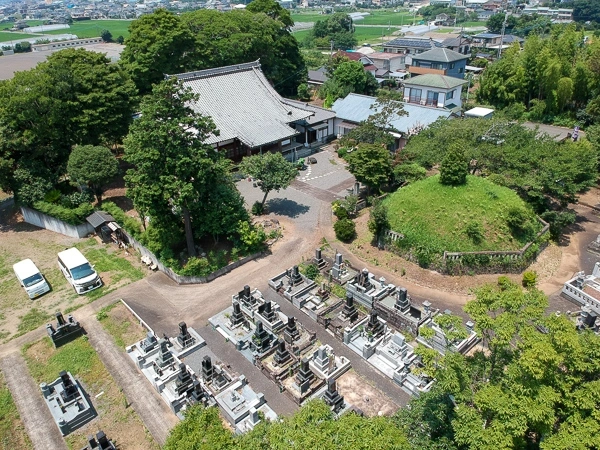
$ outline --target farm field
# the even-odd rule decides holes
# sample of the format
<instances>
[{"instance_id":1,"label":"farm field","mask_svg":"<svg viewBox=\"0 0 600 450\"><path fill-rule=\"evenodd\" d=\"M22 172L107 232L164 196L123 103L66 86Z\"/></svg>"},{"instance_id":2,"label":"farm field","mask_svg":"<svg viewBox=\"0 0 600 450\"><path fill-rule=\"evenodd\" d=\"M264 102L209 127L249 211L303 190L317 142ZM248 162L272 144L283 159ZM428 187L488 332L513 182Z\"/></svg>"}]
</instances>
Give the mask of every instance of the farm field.
<instances>
[{"instance_id":1,"label":"farm field","mask_svg":"<svg viewBox=\"0 0 600 450\"><path fill-rule=\"evenodd\" d=\"M30 38L35 38L35 35L28 34L15 32L10 32L0 31L0 42L9 42L13 40L18 40Z\"/></svg>"},{"instance_id":2,"label":"farm field","mask_svg":"<svg viewBox=\"0 0 600 450\"><path fill-rule=\"evenodd\" d=\"M413 15L407 11L396 12L390 11L368 11L370 15L361 20L355 22L355 24L362 25L388 25L391 21L391 25L408 25L413 19ZM315 22L319 20L325 20L329 15L312 12L308 12L292 13L292 19L296 22ZM417 15L416 20L420 20L420 16Z\"/></svg>"},{"instance_id":3,"label":"farm field","mask_svg":"<svg viewBox=\"0 0 600 450\"><path fill-rule=\"evenodd\" d=\"M381 44L382 32L384 37L390 37L394 31L399 29L392 27L388 32L388 29L384 27L356 27L354 35L355 34L359 46L366 42L375 45ZM310 34L310 30L302 30L292 33L300 43Z\"/></svg>"},{"instance_id":4,"label":"farm field","mask_svg":"<svg viewBox=\"0 0 600 450\"><path fill-rule=\"evenodd\" d=\"M80 38L84 38L99 37L102 30L109 30L115 40L118 36L129 37L128 27L132 21L130 20L93 20L91 21L74 22L69 28L60 30L49 31L47 34L62 34L69 33L77 35Z\"/></svg>"},{"instance_id":5,"label":"farm field","mask_svg":"<svg viewBox=\"0 0 600 450\"><path fill-rule=\"evenodd\" d=\"M4 30L12 28L14 24L14 22L10 21L12 22L4 22L0 23L0 30ZM42 20L26 20L26 22L29 26L33 27L34 26L42 25L44 21Z\"/></svg>"}]
</instances>

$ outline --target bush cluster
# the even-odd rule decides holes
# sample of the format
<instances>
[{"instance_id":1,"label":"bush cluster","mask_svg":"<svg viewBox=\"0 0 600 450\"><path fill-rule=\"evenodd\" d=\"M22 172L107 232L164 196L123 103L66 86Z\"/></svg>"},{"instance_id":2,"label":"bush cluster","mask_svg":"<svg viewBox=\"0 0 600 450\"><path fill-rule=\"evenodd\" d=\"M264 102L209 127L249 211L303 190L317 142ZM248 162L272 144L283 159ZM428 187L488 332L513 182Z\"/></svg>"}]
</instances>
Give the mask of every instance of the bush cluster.
<instances>
[{"instance_id":1,"label":"bush cluster","mask_svg":"<svg viewBox=\"0 0 600 450\"><path fill-rule=\"evenodd\" d=\"M78 225L84 222L86 217L93 213L94 207L89 203L83 203L75 208L68 208L60 204L50 203L41 200L34 203L33 206L35 210L56 218L72 225Z\"/></svg>"}]
</instances>

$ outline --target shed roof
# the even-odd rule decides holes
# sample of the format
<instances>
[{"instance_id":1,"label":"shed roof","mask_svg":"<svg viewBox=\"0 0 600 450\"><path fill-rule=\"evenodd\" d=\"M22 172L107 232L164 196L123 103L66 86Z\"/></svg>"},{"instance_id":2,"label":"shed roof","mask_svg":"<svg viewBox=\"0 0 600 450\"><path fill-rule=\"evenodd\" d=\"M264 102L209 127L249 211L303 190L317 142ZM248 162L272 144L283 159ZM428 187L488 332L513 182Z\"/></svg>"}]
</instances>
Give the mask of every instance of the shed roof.
<instances>
[{"instance_id":1,"label":"shed roof","mask_svg":"<svg viewBox=\"0 0 600 450\"><path fill-rule=\"evenodd\" d=\"M95 228L96 228L102 225L107 222L114 222L115 220L111 215L105 212L101 211L96 211L87 217L86 216L86 221L91 224Z\"/></svg>"},{"instance_id":2,"label":"shed roof","mask_svg":"<svg viewBox=\"0 0 600 450\"><path fill-rule=\"evenodd\" d=\"M196 112L212 117L220 136L210 135L206 142L211 144L237 138L248 147L253 148L286 139L298 133L288 123L309 117L313 113L285 103L282 98L268 82L261 70L259 61L254 62L174 75L195 93L199 95L199 100L190 105Z\"/></svg>"},{"instance_id":3,"label":"shed roof","mask_svg":"<svg viewBox=\"0 0 600 450\"><path fill-rule=\"evenodd\" d=\"M402 116L397 116L391 122L391 126L396 130L402 133L409 133L414 129L418 127L426 127L440 118L447 118L451 115L450 111L438 108L434 108L401 102L397 102L403 106L408 115ZM363 121L379 110L370 108L378 101L375 97L367 96L352 93L342 99L336 100L331 108L336 112L337 118L347 122L358 123Z\"/></svg>"},{"instance_id":4,"label":"shed roof","mask_svg":"<svg viewBox=\"0 0 600 450\"><path fill-rule=\"evenodd\" d=\"M304 102L296 101L298 100L283 99L286 104L300 108L314 113L315 114L303 120L297 121L301 123L303 122L310 125L316 124L336 117L336 115L334 111Z\"/></svg>"},{"instance_id":5,"label":"shed roof","mask_svg":"<svg viewBox=\"0 0 600 450\"><path fill-rule=\"evenodd\" d=\"M404 85L413 85L430 87L446 89L451 89L467 83L467 81L459 79L454 77L446 76L438 74L422 74L404 81Z\"/></svg>"},{"instance_id":6,"label":"shed roof","mask_svg":"<svg viewBox=\"0 0 600 450\"><path fill-rule=\"evenodd\" d=\"M413 55L412 60L421 60L439 62L452 62L466 60L471 56L464 55L462 54L447 48L438 48L436 47L417 55Z\"/></svg>"},{"instance_id":7,"label":"shed roof","mask_svg":"<svg viewBox=\"0 0 600 450\"><path fill-rule=\"evenodd\" d=\"M398 47L403 48L407 47L414 48L431 48L435 46L442 46L439 43L429 38L425 38L413 37L414 38L406 37L403 37L394 39L383 44L384 47Z\"/></svg>"}]
</instances>

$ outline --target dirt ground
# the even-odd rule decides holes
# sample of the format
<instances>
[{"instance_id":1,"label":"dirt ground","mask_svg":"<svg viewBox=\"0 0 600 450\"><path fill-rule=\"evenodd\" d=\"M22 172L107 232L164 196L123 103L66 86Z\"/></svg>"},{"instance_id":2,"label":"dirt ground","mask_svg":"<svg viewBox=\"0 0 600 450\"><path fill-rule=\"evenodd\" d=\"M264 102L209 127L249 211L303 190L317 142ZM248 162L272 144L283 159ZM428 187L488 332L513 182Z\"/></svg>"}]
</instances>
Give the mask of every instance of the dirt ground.
<instances>
[{"instance_id":1,"label":"dirt ground","mask_svg":"<svg viewBox=\"0 0 600 450\"><path fill-rule=\"evenodd\" d=\"M437 290L464 295L471 294L473 290L483 284L496 282L499 275L495 274L452 276L443 275L437 272L421 268L416 264L385 250L380 250L371 244L372 234L368 231L367 224L369 217L369 212L364 209L356 220L356 229L358 237L348 246L354 255L376 266L380 266L385 270L400 276L410 282L423 287L433 287ZM563 250L561 246L551 243L543 250L534 263L530 266L529 270L535 270L538 275L538 282L542 283L554 277L558 271L563 255ZM523 275L517 274L508 274L507 276L519 284Z\"/></svg>"},{"instance_id":2,"label":"dirt ground","mask_svg":"<svg viewBox=\"0 0 600 450\"><path fill-rule=\"evenodd\" d=\"M127 259L133 267L143 268L136 255L129 254L113 245L102 244L98 241L72 238L24 223L22 217L16 209L10 208L0 212L0 340L6 341L18 335L42 325L51 319L56 311L71 311L107 293L132 281L125 272L119 270L99 271L105 286L85 295L77 295L68 283L57 266L56 257L58 252L75 245L86 255L101 250L106 251L109 256L113 255ZM27 258L31 258L49 282L51 288L50 292L34 300L30 300L24 290L19 284L12 270L12 264Z\"/></svg>"},{"instance_id":3,"label":"dirt ground","mask_svg":"<svg viewBox=\"0 0 600 450\"><path fill-rule=\"evenodd\" d=\"M358 375L354 370L350 370L336 380L337 388L338 392L343 396L346 402L362 410L365 415L369 417L385 415L389 416L395 413L399 408L391 399L369 383L369 381Z\"/></svg>"},{"instance_id":4,"label":"dirt ground","mask_svg":"<svg viewBox=\"0 0 600 450\"><path fill-rule=\"evenodd\" d=\"M98 416L90 422L64 438L70 449L78 449L85 445L87 436L95 433L99 430L103 430L106 434L120 449L143 450L158 449L158 445L152 440L138 416L128 402L121 389L108 372L96 354L94 353L89 370L73 374L81 383L89 396L97 412ZM35 379L36 371L32 369L32 364L43 367L49 364L58 351L54 349L46 338L35 343L24 352ZM54 380L42 380L38 378L37 382Z\"/></svg>"}]
</instances>

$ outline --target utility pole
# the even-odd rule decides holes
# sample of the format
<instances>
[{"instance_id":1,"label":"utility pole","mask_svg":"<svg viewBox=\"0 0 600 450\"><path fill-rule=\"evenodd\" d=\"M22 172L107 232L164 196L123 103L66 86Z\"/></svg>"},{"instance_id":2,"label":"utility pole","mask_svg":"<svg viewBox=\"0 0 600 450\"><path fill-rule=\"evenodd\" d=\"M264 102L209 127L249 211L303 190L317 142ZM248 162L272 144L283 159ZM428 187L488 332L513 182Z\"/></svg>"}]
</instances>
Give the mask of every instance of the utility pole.
<instances>
[{"instance_id":1,"label":"utility pole","mask_svg":"<svg viewBox=\"0 0 600 450\"><path fill-rule=\"evenodd\" d=\"M500 59L502 52L503 43L507 21L509 13L507 9L505 12L505 17L502 26L501 36L501 40L498 51L498 58Z\"/></svg>"}]
</instances>

